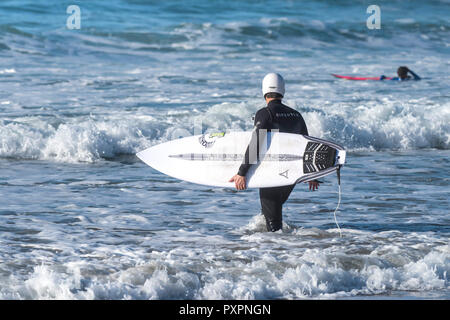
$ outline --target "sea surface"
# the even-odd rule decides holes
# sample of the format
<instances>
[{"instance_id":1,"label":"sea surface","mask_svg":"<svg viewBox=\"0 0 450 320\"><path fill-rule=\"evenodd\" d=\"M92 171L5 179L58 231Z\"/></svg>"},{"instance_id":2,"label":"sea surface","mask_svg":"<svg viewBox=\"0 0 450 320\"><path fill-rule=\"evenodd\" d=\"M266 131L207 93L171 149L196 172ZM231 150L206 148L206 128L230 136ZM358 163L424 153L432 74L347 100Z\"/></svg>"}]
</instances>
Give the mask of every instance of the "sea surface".
<instances>
[{"instance_id":1,"label":"sea surface","mask_svg":"<svg viewBox=\"0 0 450 320\"><path fill-rule=\"evenodd\" d=\"M450 299L450 188L450 1L376 1L381 10L381 29L368 29L366 8L374 1L218 1L147 1L141 0L79 1L1 0L0 13L0 299ZM336 175L327 176L317 192L309 191L306 184L297 185L283 209L284 229L273 234L266 231L256 188L244 191L191 184L159 173L141 162L134 154L153 145L195 133L252 129L252 117L264 104L261 94L261 80L267 72L280 72L287 82L284 102L302 113L311 135L333 141L348 149L347 164L342 170L341 203L336 213L341 235L333 217L339 198ZM331 73L360 76L394 76L400 65L406 65L422 77L422 81L406 82L382 81L348 81L332 78ZM80 6L80 29L68 29L69 5Z\"/></svg>"}]
</instances>

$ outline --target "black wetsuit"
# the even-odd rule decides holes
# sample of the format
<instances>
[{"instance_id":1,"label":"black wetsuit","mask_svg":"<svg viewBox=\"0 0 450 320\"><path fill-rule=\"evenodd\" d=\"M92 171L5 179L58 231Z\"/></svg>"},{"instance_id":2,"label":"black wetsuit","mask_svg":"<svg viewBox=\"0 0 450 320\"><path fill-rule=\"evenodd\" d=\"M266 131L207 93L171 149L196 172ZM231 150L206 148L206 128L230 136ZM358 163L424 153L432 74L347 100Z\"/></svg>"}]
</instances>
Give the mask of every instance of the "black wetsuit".
<instances>
[{"instance_id":1,"label":"black wetsuit","mask_svg":"<svg viewBox=\"0 0 450 320\"><path fill-rule=\"evenodd\" d=\"M390 78L389 80L399 81L414 80L421 80L421 78L415 73L411 70L408 69L408 73L409 73L414 77L412 77L408 75L407 74L406 78L394 77ZM380 80L385 80L386 78L383 74L381 77L380 75Z\"/></svg>"},{"instance_id":2,"label":"black wetsuit","mask_svg":"<svg viewBox=\"0 0 450 320\"><path fill-rule=\"evenodd\" d=\"M280 100L272 100L267 106L261 109L256 113L254 122L255 128L250 144L257 143L259 146L259 141L264 135L264 130L260 133L259 129L266 129L268 132L272 129L277 129L281 132L308 135L308 131L304 120L299 112L282 104ZM282 206L289 196L296 184L288 186L265 188L260 188L260 198L262 213L265 217L268 231L276 231L282 228ZM250 146L246 150L245 159L239 169L238 174L242 176L246 175L252 163L256 163L257 159L250 159L258 156L259 150L255 156L249 154ZM256 151L258 147L251 149Z\"/></svg>"}]
</instances>

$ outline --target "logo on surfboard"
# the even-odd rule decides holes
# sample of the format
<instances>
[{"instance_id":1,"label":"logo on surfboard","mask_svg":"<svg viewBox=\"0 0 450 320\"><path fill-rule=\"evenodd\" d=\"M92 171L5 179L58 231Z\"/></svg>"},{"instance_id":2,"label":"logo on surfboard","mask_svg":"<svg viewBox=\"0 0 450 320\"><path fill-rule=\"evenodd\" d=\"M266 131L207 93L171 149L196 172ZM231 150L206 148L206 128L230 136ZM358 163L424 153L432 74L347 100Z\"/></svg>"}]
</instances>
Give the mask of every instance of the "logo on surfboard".
<instances>
[{"instance_id":1,"label":"logo on surfboard","mask_svg":"<svg viewBox=\"0 0 450 320\"><path fill-rule=\"evenodd\" d=\"M287 180L288 178L288 173L289 169L281 173L279 173L279 175L285 177Z\"/></svg>"},{"instance_id":2,"label":"logo on surfboard","mask_svg":"<svg viewBox=\"0 0 450 320\"><path fill-rule=\"evenodd\" d=\"M225 133L224 132L220 132L218 133L211 133L207 138L205 134L204 134L199 137L199 142L203 147L208 148L212 147L214 144L217 138L221 138L224 137Z\"/></svg>"}]
</instances>

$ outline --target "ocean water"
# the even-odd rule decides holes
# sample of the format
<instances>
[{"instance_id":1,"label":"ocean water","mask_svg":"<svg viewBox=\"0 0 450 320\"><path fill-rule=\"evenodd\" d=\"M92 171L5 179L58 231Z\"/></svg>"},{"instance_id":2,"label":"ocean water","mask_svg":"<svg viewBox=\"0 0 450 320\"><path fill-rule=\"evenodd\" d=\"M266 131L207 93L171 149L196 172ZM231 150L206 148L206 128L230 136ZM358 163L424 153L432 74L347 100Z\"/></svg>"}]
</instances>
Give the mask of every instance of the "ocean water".
<instances>
[{"instance_id":1,"label":"ocean water","mask_svg":"<svg viewBox=\"0 0 450 320\"><path fill-rule=\"evenodd\" d=\"M63 1L50 5L44 0L2 0L0 10L0 299L450 299L450 220L449 216L450 154L450 30L448 1L380 1L381 30L369 30L366 25L368 1L147 1L141 0ZM286 79L285 103L301 112L311 135L341 144L348 150L347 164L342 170L342 202L336 214L342 233L342 238L332 216L338 201L337 177L328 175L318 191L310 192L305 184L297 186L284 207L284 230L269 234L261 217L257 190L238 191L192 184L160 174L137 159L135 153L156 144L201 131L252 130L252 116L263 104L260 88L261 79L268 72L280 72ZM365 76L394 75L398 66L407 65L424 79L417 82L345 81L333 78L330 73ZM81 11L81 29L67 29L67 6L77 4Z\"/></svg>"}]
</instances>

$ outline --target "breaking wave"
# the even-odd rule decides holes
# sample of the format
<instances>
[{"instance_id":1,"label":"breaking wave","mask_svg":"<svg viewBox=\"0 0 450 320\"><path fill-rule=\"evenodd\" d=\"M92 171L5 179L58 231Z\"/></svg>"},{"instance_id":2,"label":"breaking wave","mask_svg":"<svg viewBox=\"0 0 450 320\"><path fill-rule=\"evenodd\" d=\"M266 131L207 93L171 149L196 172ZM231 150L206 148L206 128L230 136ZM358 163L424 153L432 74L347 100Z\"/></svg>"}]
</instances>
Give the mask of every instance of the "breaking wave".
<instances>
[{"instance_id":1,"label":"breaking wave","mask_svg":"<svg viewBox=\"0 0 450 320\"><path fill-rule=\"evenodd\" d=\"M103 159L112 159L121 155L132 155L152 145L182 137L206 132L251 130L251 116L259 107L242 104L225 103L210 107L203 111L166 111L163 115L143 116L127 114L120 118L116 117L102 120L86 118L68 120L58 125L53 124L46 118L27 118L0 121L0 158L52 160L66 162L93 162ZM297 108L303 115L308 126L310 135L326 139L341 144L349 150L411 150L427 148L450 149L450 108L448 104L440 107L408 104L401 106L394 104L378 104L374 103L363 106L341 106L337 108Z\"/></svg>"}]
</instances>

